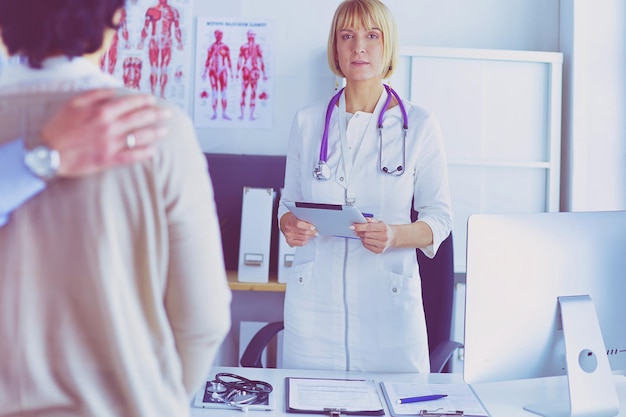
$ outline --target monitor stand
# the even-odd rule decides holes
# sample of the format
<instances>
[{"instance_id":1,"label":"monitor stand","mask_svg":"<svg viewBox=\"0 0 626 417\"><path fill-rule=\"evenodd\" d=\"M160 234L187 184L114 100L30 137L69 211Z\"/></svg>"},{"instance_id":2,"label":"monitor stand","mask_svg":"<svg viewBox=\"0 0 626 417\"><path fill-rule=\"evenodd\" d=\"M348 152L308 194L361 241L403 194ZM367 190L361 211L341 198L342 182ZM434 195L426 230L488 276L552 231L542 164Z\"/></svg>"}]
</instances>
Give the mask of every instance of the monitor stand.
<instances>
[{"instance_id":1,"label":"monitor stand","mask_svg":"<svg viewBox=\"0 0 626 417\"><path fill-rule=\"evenodd\" d=\"M551 401L547 403L527 405L524 409L545 417L612 417L617 415L619 411L619 401L593 301L587 294L579 296L566 296L558 297L564 336L569 396L561 401Z\"/></svg>"}]
</instances>

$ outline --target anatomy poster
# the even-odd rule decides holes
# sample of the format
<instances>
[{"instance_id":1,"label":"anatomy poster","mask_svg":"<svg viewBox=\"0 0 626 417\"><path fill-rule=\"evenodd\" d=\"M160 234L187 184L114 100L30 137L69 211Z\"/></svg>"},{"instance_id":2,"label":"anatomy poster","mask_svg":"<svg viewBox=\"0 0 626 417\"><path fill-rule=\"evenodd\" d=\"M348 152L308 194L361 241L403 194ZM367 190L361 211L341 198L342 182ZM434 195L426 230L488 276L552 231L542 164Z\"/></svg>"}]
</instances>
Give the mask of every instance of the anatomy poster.
<instances>
[{"instance_id":1,"label":"anatomy poster","mask_svg":"<svg viewBox=\"0 0 626 417\"><path fill-rule=\"evenodd\" d=\"M215 18L198 18L197 23L196 43L194 107L194 122L197 127L271 128L273 123L272 70L272 26L268 21L223 19Z\"/></svg>"},{"instance_id":2,"label":"anatomy poster","mask_svg":"<svg viewBox=\"0 0 626 417\"><path fill-rule=\"evenodd\" d=\"M150 92L157 96L170 100L189 112L191 86L192 26L193 19L192 0L127 0L120 26L107 53L102 58L100 68L122 80L127 87L144 92Z\"/></svg>"}]
</instances>

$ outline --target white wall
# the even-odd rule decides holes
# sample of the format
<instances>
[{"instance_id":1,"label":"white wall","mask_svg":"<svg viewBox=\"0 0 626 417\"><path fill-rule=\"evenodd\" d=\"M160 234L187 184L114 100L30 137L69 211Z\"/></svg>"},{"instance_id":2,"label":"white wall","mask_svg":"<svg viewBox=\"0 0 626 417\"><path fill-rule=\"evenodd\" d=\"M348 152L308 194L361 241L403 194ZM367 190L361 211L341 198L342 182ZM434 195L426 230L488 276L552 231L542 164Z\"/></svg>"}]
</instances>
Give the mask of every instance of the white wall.
<instances>
[{"instance_id":1,"label":"white wall","mask_svg":"<svg viewBox=\"0 0 626 417\"><path fill-rule=\"evenodd\" d=\"M626 2L619 0L586 1L562 0L561 15L561 48L565 55L564 76L563 130L562 210L569 211L608 210L626 209Z\"/></svg>"},{"instance_id":2,"label":"white wall","mask_svg":"<svg viewBox=\"0 0 626 417\"><path fill-rule=\"evenodd\" d=\"M297 108L330 95L334 88L334 78L327 65L326 46L328 31L333 13L340 0L194 0L195 16L272 19L275 26L275 44L272 49L275 60L273 66L275 107L274 126L270 129L197 129L204 151L209 152L284 155L293 114ZM559 0L386 0L397 21L402 45L558 51L559 43Z\"/></svg>"}]
</instances>

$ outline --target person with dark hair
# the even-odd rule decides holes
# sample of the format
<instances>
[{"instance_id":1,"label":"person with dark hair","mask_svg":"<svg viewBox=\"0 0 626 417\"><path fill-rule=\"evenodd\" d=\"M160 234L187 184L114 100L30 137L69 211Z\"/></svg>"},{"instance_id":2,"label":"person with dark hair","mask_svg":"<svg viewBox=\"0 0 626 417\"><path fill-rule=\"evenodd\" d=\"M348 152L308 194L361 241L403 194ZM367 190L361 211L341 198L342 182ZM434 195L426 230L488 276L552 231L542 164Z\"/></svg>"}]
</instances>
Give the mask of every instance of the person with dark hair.
<instances>
[{"instance_id":1,"label":"person with dark hair","mask_svg":"<svg viewBox=\"0 0 626 417\"><path fill-rule=\"evenodd\" d=\"M188 416L190 395L199 388L230 325L230 293L224 268L220 235L210 177L190 119L178 106L159 101L171 116L163 121L166 135L155 143L152 157L79 178L62 178L47 182L45 191L36 195L11 214L11 220L0 229L0 396L0 416ZM121 83L99 69L100 54L105 51L119 21L123 0L0 0L0 34L10 54L24 57L25 64L7 67L0 80L0 145L22 138L28 150L38 150L42 179L53 173L48 162L55 153L44 145L39 133L46 122L79 91L105 87L114 89L116 96L137 94L122 87ZM140 145L141 137L130 132L123 141L128 149Z\"/></svg>"},{"instance_id":2,"label":"person with dark hair","mask_svg":"<svg viewBox=\"0 0 626 417\"><path fill-rule=\"evenodd\" d=\"M154 153L153 143L165 134L165 130L160 121L169 116L167 109L157 105L153 96L147 94L119 95L112 89L98 89L83 93L68 101L42 128L38 133L44 146L48 147L55 158L51 167L49 177L77 177L94 174L111 167L123 164L127 164L151 158ZM45 189L45 184L53 178L42 179L37 174L45 161L33 161L32 154L34 150L25 151L23 139L13 139L8 132L0 131L0 144L5 137L9 140L0 146L0 227L9 222L9 214L34 196ZM137 145L131 149L125 145L129 134L135 138ZM0 109L1 115L4 109Z\"/></svg>"}]
</instances>

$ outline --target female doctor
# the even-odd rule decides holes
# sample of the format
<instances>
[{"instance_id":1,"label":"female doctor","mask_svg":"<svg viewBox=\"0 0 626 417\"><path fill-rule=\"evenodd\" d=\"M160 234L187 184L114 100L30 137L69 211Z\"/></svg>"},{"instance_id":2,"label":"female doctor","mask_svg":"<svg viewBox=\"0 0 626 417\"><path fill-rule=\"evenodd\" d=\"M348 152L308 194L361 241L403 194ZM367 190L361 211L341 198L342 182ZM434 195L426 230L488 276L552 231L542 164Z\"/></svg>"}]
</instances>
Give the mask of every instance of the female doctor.
<instances>
[{"instance_id":1,"label":"female doctor","mask_svg":"<svg viewBox=\"0 0 626 417\"><path fill-rule=\"evenodd\" d=\"M378 0L345 0L338 7L333 18L328 41L328 58L331 71L346 80L345 87L335 97L300 109L294 118L287 152L285 186L281 200L353 205L374 216L365 223L353 225L357 239L318 235L313 225L297 218L281 202L278 215L280 227L289 245L297 247L293 266L287 282L284 313L285 328L283 366L287 368L409 372L429 372L429 358L426 328L415 248L419 248L428 256L433 257L442 241L448 236L452 223L445 154L438 123L430 112L401 99L382 81L392 75L398 56L397 28L388 7ZM412 203L420 215L412 224L410 218Z\"/></svg>"}]
</instances>

